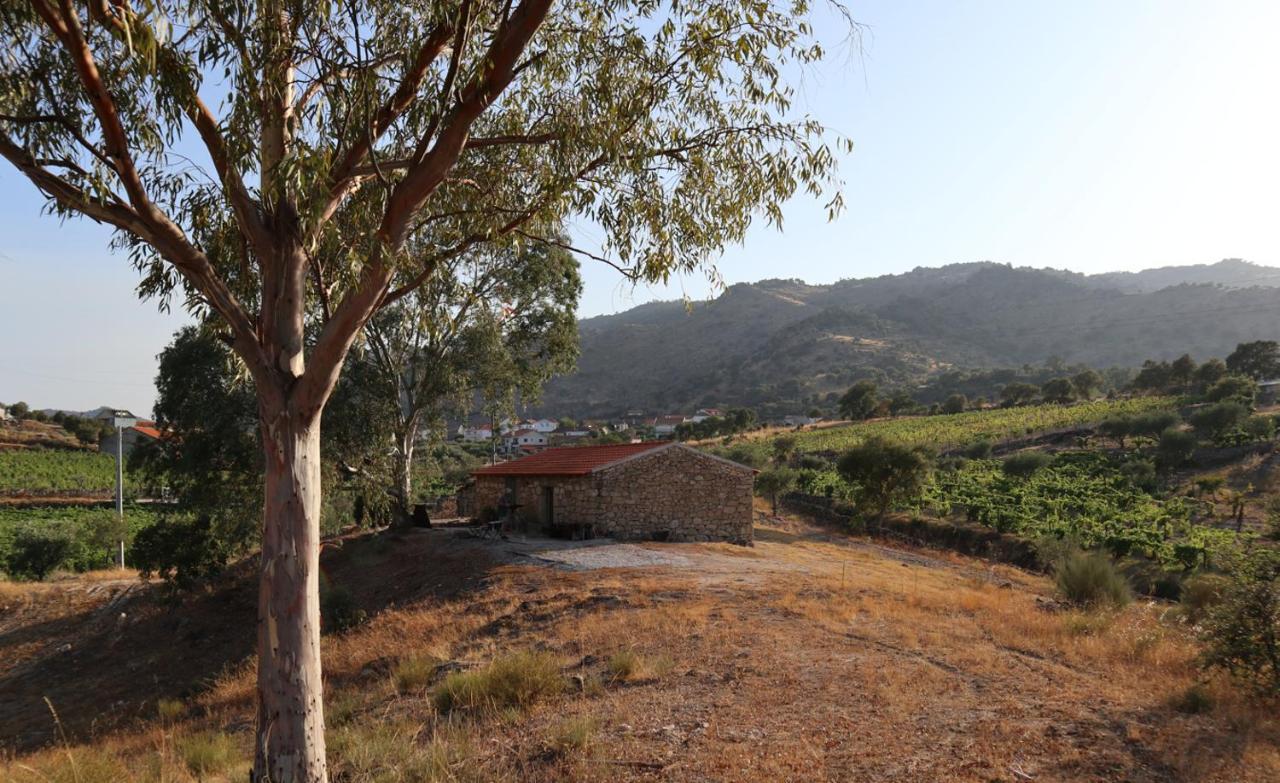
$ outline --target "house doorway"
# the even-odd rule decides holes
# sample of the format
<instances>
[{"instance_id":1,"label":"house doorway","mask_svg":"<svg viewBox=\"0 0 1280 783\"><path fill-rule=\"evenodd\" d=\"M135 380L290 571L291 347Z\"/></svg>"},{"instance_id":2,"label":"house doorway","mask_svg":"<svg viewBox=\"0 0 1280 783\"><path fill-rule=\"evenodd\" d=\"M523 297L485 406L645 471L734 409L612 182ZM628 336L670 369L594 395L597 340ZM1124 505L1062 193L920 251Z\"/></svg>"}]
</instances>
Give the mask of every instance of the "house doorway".
<instances>
[{"instance_id":1,"label":"house doorway","mask_svg":"<svg viewBox=\"0 0 1280 783\"><path fill-rule=\"evenodd\" d=\"M550 486L544 486L542 492L542 504L541 515L543 523L548 526L554 526L556 522L554 514L554 487Z\"/></svg>"}]
</instances>

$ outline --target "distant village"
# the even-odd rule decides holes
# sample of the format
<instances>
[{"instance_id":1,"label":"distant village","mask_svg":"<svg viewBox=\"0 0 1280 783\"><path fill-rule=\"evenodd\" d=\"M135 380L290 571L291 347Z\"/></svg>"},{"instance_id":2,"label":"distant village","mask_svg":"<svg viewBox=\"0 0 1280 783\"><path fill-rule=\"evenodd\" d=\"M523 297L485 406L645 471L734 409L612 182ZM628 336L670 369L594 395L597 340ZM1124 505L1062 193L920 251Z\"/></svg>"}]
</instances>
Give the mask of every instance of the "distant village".
<instances>
[{"instance_id":1,"label":"distant village","mask_svg":"<svg viewBox=\"0 0 1280 783\"><path fill-rule=\"evenodd\" d=\"M752 411L737 409L726 412L716 408L701 408L690 414L672 414L650 415L636 409L616 418L578 420L567 418L504 419L497 422L471 422L459 424L451 433L453 440L466 443L492 443L497 456L512 458L538 452L549 447L610 443L637 443L650 440L691 439L747 430L760 425ZM818 420L810 416L785 416L769 424L791 427L813 424Z\"/></svg>"}]
</instances>

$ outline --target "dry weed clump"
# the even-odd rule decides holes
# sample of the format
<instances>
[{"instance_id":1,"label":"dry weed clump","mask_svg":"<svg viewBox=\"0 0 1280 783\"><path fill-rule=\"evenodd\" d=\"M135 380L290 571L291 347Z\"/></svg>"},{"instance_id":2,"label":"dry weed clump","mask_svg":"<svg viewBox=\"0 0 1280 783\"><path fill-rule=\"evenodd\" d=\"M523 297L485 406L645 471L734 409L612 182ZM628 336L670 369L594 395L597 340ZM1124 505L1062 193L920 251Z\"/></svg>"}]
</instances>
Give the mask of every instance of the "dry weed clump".
<instances>
[{"instance_id":1,"label":"dry weed clump","mask_svg":"<svg viewBox=\"0 0 1280 783\"><path fill-rule=\"evenodd\" d=\"M440 712L447 713L456 711L493 712L509 708L522 709L543 698L565 691L566 681L559 662L550 654L543 652L524 652L496 659L485 668L472 671L452 673L443 680L433 694L433 703Z\"/></svg>"}]
</instances>

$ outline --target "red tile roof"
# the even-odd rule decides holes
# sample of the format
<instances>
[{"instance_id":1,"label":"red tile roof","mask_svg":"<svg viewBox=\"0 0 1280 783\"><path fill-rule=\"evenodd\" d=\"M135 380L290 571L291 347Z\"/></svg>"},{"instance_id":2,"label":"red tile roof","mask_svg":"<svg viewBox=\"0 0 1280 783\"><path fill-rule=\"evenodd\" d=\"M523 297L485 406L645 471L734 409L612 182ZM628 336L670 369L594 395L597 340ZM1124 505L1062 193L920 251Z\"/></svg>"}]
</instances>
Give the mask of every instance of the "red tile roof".
<instances>
[{"instance_id":1,"label":"red tile roof","mask_svg":"<svg viewBox=\"0 0 1280 783\"><path fill-rule=\"evenodd\" d=\"M669 446L671 442L654 441L636 444L616 444L593 446L576 446L552 448L531 456L496 465L489 466L472 471L472 476L506 476L527 475L560 476L588 475L595 470L648 451Z\"/></svg>"},{"instance_id":2,"label":"red tile roof","mask_svg":"<svg viewBox=\"0 0 1280 783\"><path fill-rule=\"evenodd\" d=\"M154 422L148 422L146 423L140 423L133 426L132 429L144 435L153 439L157 439L161 437L160 431L154 426Z\"/></svg>"}]
</instances>

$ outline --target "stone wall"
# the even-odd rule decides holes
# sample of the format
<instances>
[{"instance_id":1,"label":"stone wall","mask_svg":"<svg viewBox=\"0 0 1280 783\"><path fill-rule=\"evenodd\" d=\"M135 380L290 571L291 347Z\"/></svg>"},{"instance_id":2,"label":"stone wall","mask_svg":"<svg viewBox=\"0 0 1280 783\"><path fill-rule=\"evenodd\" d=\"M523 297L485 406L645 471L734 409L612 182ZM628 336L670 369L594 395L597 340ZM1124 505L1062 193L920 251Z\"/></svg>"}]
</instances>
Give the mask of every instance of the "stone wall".
<instances>
[{"instance_id":1,"label":"stone wall","mask_svg":"<svg viewBox=\"0 0 1280 783\"><path fill-rule=\"evenodd\" d=\"M520 476L515 478L516 502L522 505L516 514L529 525L545 525L545 491L551 487L554 522L559 525L592 525L596 535L627 539L662 539L674 541L728 541L748 545L752 540L752 487L755 474L748 468L730 463L679 445L642 454L589 476L560 477ZM508 490L508 476L481 476L476 478L471 507L477 516L487 509L496 509Z\"/></svg>"}]
</instances>

